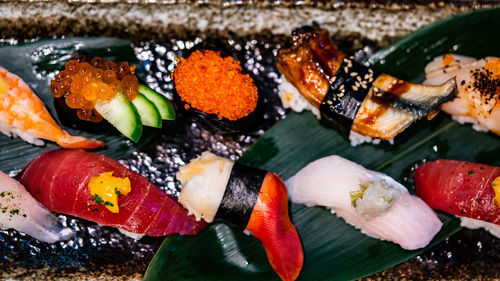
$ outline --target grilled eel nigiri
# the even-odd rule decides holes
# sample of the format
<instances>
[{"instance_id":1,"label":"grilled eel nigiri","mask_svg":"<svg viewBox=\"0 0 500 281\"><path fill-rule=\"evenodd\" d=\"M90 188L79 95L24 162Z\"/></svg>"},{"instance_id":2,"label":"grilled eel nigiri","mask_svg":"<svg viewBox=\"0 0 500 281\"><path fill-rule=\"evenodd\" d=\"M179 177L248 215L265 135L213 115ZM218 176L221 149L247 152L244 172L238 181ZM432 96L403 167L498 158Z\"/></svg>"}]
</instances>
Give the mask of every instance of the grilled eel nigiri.
<instances>
[{"instance_id":1,"label":"grilled eel nigiri","mask_svg":"<svg viewBox=\"0 0 500 281\"><path fill-rule=\"evenodd\" d=\"M432 118L439 110L441 105L455 97L456 81L452 78L437 86L424 86L404 81L383 73L378 73L348 57L337 48L330 38L327 30L316 27L307 26L294 30L291 37L291 48L281 48L276 56L278 69L283 73L287 81L293 85L307 101L320 110L321 117L346 137L350 135L351 131L365 136L387 140L391 140L415 121L423 117Z\"/></svg>"}]
</instances>

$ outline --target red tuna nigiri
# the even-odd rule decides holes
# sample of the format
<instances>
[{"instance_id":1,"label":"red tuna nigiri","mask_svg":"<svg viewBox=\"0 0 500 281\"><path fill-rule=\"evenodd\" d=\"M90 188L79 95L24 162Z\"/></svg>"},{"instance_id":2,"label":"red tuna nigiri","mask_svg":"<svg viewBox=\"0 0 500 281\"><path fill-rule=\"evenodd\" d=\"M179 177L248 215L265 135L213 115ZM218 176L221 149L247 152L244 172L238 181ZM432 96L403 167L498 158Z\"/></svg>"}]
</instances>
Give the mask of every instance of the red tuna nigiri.
<instances>
[{"instance_id":1,"label":"red tuna nigiri","mask_svg":"<svg viewBox=\"0 0 500 281\"><path fill-rule=\"evenodd\" d=\"M500 224L500 208L496 205L495 198L495 192L492 185L494 180L500 176L500 168L491 166L462 161L450 160L439 160L431 162L425 163L414 172L416 187L416 194L424 200L431 207L454 215L467 217L497 224Z\"/></svg>"},{"instance_id":2,"label":"red tuna nigiri","mask_svg":"<svg viewBox=\"0 0 500 281\"><path fill-rule=\"evenodd\" d=\"M100 224L119 228L129 232L154 236L162 236L177 233L188 235L196 234L207 225L203 222L197 222L176 200L154 185L148 182L146 178L128 169L119 163L104 156L80 150L66 149L59 149L42 154L25 167L19 174L17 178L35 198L51 211L71 215L96 222ZM113 213L93 198L89 190L89 183L92 177L112 171L113 176L123 178L128 177L130 181L130 192L125 196L118 196L119 213Z\"/></svg>"}]
</instances>

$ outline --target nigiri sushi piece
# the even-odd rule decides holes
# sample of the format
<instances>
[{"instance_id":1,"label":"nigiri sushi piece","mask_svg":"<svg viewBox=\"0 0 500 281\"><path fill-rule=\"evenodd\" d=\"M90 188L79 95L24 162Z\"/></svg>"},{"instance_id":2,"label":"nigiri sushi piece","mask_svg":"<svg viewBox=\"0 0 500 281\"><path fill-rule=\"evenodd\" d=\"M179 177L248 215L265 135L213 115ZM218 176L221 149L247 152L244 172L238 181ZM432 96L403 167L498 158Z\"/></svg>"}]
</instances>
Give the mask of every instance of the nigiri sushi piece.
<instances>
[{"instance_id":1,"label":"nigiri sushi piece","mask_svg":"<svg viewBox=\"0 0 500 281\"><path fill-rule=\"evenodd\" d=\"M242 165L236 162L219 157L209 152L203 152L201 156L193 160L187 165L180 167L177 178L183 185L178 200L199 220L203 220L209 223L218 220L249 232L263 244L269 261L272 267L282 280L295 280L300 273L303 263L303 256L302 245L297 232L288 215L288 201L286 187L278 176L272 173Z\"/></svg>"},{"instance_id":2,"label":"nigiri sushi piece","mask_svg":"<svg viewBox=\"0 0 500 281\"><path fill-rule=\"evenodd\" d=\"M0 229L14 229L27 234L41 241L51 243L68 239L75 234L72 229L60 225L56 217L50 213L47 209L33 198L30 194L19 182L0 171Z\"/></svg>"},{"instance_id":3,"label":"nigiri sushi piece","mask_svg":"<svg viewBox=\"0 0 500 281\"><path fill-rule=\"evenodd\" d=\"M408 250L413 250L427 246L443 225L433 210L419 198L410 194L404 186L385 174L368 170L357 164L336 155L322 158L309 164L286 182L290 197L293 202L305 204L309 206L317 205L326 207L350 224L359 229L368 236L393 242Z\"/></svg>"},{"instance_id":4,"label":"nigiri sushi piece","mask_svg":"<svg viewBox=\"0 0 500 281\"><path fill-rule=\"evenodd\" d=\"M103 142L78 136L71 136L56 123L42 102L23 80L15 74L9 72L0 66L0 132L8 136L18 136L29 143L40 146L45 143L39 138L49 140L55 142L62 147L69 148L80 148L91 149L104 146Z\"/></svg>"},{"instance_id":5,"label":"nigiri sushi piece","mask_svg":"<svg viewBox=\"0 0 500 281\"><path fill-rule=\"evenodd\" d=\"M175 111L169 100L159 93L140 83L135 73L135 65L130 66L127 62L116 63L99 57L92 58L82 54L78 54L65 64L65 68L51 81L51 92L55 99L55 106L59 116L67 124L88 131L118 131L137 143L142 135L143 125L158 128L162 128L162 120L175 120Z\"/></svg>"},{"instance_id":6,"label":"nigiri sushi piece","mask_svg":"<svg viewBox=\"0 0 500 281\"><path fill-rule=\"evenodd\" d=\"M423 84L432 85L437 85L455 76L458 84L457 96L454 100L444 103L442 109L460 123L472 123L475 130L482 131L491 131L500 136L500 103L498 102L500 98L500 58L489 57L481 59L476 59L464 56L447 54L448 55L437 57L430 63L425 68L426 79Z\"/></svg>"},{"instance_id":7,"label":"nigiri sushi piece","mask_svg":"<svg viewBox=\"0 0 500 281\"><path fill-rule=\"evenodd\" d=\"M286 79L285 83L291 83L309 103L318 108L323 119L347 138L355 139L358 135L386 140L391 140L418 119L425 117L429 119L433 118L440 108L441 104L454 98L456 86L455 78L451 78L437 86L426 86L415 84L401 80L386 74L376 72L364 65L353 60L340 51L331 40L327 31L316 26L307 26L292 31L291 48L281 48L276 56L278 69ZM293 97L293 94L284 97Z\"/></svg>"},{"instance_id":8,"label":"nigiri sushi piece","mask_svg":"<svg viewBox=\"0 0 500 281\"><path fill-rule=\"evenodd\" d=\"M414 175L417 195L433 208L461 217L463 226L475 228L482 227L490 231L491 233L500 238L500 168L487 165L455 160L444 160L444 159L425 163L415 170Z\"/></svg>"},{"instance_id":9,"label":"nigiri sushi piece","mask_svg":"<svg viewBox=\"0 0 500 281\"><path fill-rule=\"evenodd\" d=\"M60 149L47 152L39 156L30 163L17 175L18 179L36 199L51 211L70 215L92 221L103 225L115 227L130 233L141 234L152 236L163 236L175 233L186 235L196 234L206 226L205 222L197 222L176 200L154 185L148 182L146 178L128 169L119 163L102 155L94 154L83 150L65 149Z\"/></svg>"}]
</instances>

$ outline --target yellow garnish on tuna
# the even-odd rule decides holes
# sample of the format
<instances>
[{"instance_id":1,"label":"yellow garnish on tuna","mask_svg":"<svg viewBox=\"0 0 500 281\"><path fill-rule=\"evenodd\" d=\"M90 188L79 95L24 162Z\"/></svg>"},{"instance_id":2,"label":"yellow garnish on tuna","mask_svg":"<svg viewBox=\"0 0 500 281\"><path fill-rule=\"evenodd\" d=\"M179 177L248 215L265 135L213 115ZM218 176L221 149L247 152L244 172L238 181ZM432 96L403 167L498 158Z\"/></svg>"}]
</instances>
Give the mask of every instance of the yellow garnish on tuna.
<instances>
[{"instance_id":1,"label":"yellow garnish on tuna","mask_svg":"<svg viewBox=\"0 0 500 281\"><path fill-rule=\"evenodd\" d=\"M492 183L492 186L495 193L495 198L494 196L495 203L498 208L500 208L500 176L496 178L495 179Z\"/></svg>"},{"instance_id":2,"label":"yellow garnish on tuna","mask_svg":"<svg viewBox=\"0 0 500 281\"><path fill-rule=\"evenodd\" d=\"M118 195L122 195L126 196L131 190L131 186L130 181L128 177L122 178L112 176L114 171L101 173L99 176L95 176L90 179L88 186L91 194L96 203L104 205L107 209L114 213L119 213L118 200Z\"/></svg>"}]
</instances>

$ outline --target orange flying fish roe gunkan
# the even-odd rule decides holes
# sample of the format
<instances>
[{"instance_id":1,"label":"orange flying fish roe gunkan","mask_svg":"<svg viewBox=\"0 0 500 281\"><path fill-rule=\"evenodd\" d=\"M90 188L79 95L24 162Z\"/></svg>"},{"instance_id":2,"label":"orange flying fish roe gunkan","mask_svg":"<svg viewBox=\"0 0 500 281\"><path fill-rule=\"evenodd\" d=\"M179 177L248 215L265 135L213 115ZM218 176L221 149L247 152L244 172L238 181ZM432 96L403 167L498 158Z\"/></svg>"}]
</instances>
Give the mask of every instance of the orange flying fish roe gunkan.
<instances>
[{"instance_id":1,"label":"orange flying fish roe gunkan","mask_svg":"<svg viewBox=\"0 0 500 281\"><path fill-rule=\"evenodd\" d=\"M207 50L203 51L196 51L190 55L187 59L183 58L178 60L178 64L174 71L174 81L176 90L182 100L194 108L209 114L214 114L233 121L244 117L253 112L257 105L258 95L257 89L251 77L247 74L242 74L242 69L239 63L231 57L221 57L220 52Z\"/></svg>"},{"instance_id":2,"label":"orange flying fish roe gunkan","mask_svg":"<svg viewBox=\"0 0 500 281\"><path fill-rule=\"evenodd\" d=\"M100 122L103 118L94 109L96 103L102 101L109 101L119 92L123 92L132 100L138 95L138 79L134 74L135 66L130 66L126 61L118 64L99 57L95 57L91 59L84 55L78 54L65 64L65 69L58 74L55 79L51 81L51 89L52 95L56 98L64 97L66 105L70 108L77 110L77 116L82 120L94 122Z\"/></svg>"}]
</instances>

